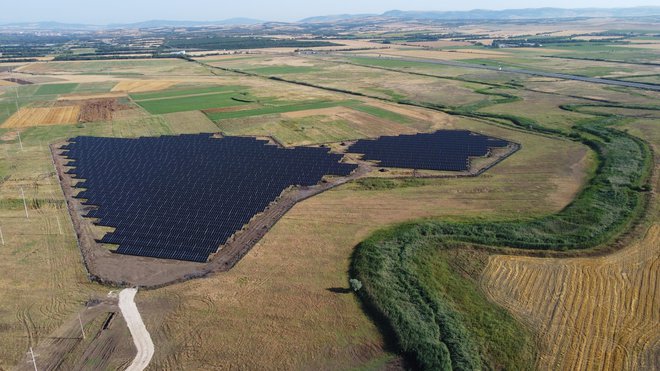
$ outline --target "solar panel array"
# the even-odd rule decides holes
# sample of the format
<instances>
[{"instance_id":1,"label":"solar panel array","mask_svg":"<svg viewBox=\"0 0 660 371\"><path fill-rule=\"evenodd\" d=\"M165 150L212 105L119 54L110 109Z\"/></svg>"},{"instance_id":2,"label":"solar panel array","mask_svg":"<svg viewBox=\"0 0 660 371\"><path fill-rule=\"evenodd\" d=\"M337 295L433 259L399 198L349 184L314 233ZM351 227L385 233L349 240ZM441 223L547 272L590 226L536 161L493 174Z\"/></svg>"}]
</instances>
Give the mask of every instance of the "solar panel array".
<instances>
[{"instance_id":1,"label":"solar panel array","mask_svg":"<svg viewBox=\"0 0 660 371\"><path fill-rule=\"evenodd\" d=\"M300 147L286 149L271 145L267 141L241 137L212 138L211 134L145 137L135 139L90 137L84 136L74 138L63 147L65 156L71 160L66 165L75 167L66 172L76 178L85 179L74 186L84 189L76 197L86 199L84 204L98 206L84 216L98 218L97 224L115 228L114 232L105 234L100 242L120 245L115 252L124 254L203 262L256 214L262 211L288 187L293 185L308 186L317 184L324 175L347 176L355 169L357 165L340 163L342 155L329 153L328 148Z\"/></svg>"},{"instance_id":2,"label":"solar panel array","mask_svg":"<svg viewBox=\"0 0 660 371\"><path fill-rule=\"evenodd\" d=\"M380 166L386 167L454 171L464 171L469 169L469 158L476 156L485 156L491 147L506 147L509 143L505 141L463 130L442 130L431 133L426 133L410 135L390 136L385 136L374 139L359 140L348 148L348 152L363 154L363 159L378 161Z\"/></svg>"}]
</instances>

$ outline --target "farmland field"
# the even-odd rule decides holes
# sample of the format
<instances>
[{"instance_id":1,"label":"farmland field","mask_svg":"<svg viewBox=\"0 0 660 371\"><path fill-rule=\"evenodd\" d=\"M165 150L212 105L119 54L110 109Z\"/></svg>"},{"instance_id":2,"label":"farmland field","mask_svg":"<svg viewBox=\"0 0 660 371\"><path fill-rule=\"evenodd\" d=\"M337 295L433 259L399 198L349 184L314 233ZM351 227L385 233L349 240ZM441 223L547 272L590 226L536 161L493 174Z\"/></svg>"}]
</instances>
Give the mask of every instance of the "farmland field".
<instances>
[{"instance_id":1,"label":"farmland field","mask_svg":"<svg viewBox=\"0 0 660 371\"><path fill-rule=\"evenodd\" d=\"M38 95L45 95L64 94L73 92L78 86L78 84L48 84L44 85L40 85L38 89L35 94Z\"/></svg>"},{"instance_id":2,"label":"farmland field","mask_svg":"<svg viewBox=\"0 0 660 371\"><path fill-rule=\"evenodd\" d=\"M80 112L80 106L60 106L62 107L38 108L24 108L13 115L3 124L3 127L10 128L17 128L33 126L51 125L72 124L77 122Z\"/></svg>"},{"instance_id":3,"label":"farmland field","mask_svg":"<svg viewBox=\"0 0 660 371\"><path fill-rule=\"evenodd\" d=\"M246 103L237 100L234 92L228 93L221 93L178 97L160 99L138 100L137 103L149 112L153 114L163 114L168 113L208 109L222 107L241 105Z\"/></svg>"},{"instance_id":4,"label":"farmland field","mask_svg":"<svg viewBox=\"0 0 660 371\"><path fill-rule=\"evenodd\" d=\"M175 84L175 82L169 81L121 81L110 90L116 92L125 92L136 93L141 92L154 91L166 89Z\"/></svg>"}]
</instances>

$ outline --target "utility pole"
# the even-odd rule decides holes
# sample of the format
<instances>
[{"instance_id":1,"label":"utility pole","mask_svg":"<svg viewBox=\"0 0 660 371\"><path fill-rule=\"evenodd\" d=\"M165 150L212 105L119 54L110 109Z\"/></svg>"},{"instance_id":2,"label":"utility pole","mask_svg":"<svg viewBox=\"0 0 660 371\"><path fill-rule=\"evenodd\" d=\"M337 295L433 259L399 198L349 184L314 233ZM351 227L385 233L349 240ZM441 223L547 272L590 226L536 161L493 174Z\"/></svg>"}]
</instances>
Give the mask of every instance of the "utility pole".
<instances>
[{"instance_id":1,"label":"utility pole","mask_svg":"<svg viewBox=\"0 0 660 371\"><path fill-rule=\"evenodd\" d=\"M19 144L21 151L23 151L23 147L21 138L20 133L20 131L17 131L18 141L19 139Z\"/></svg>"},{"instance_id":2,"label":"utility pole","mask_svg":"<svg viewBox=\"0 0 660 371\"><path fill-rule=\"evenodd\" d=\"M78 317L81 330L83 340L84 339L86 338L83 325L82 323L80 314L78 314Z\"/></svg>"},{"instance_id":3,"label":"utility pole","mask_svg":"<svg viewBox=\"0 0 660 371\"><path fill-rule=\"evenodd\" d=\"M56 216L57 225L58 225L59 234L62 235L63 235L63 232L60 221L59 222L59 217Z\"/></svg>"},{"instance_id":4,"label":"utility pole","mask_svg":"<svg viewBox=\"0 0 660 371\"><path fill-rule=\"evenodd\" d=\"M35 371L38 371L36 363L35 355L34 354L33 349L34 348L30 347L30 352L32 360L32 361L34 368Z\"/></svg>"},{"instance_id":5,"label":"utility pole","mask_svg":"<svg viewBox=\"0 0 660 371\"><path fill-rule=\"evenodd\" d=\"M23 188L21 186L21 193L24 205L25 212L26 216L26 219L29 219L28 209L27 205Z\"/></svg>"},{"instance_id":6,"label":"utility pole","mask_svg":"<svg viewBox=\"0 0 660 371\"><path fill-rule=\"evenodd\" d=\"M1 240L3 247L5 244L4 238L1 227L0 228L0 242Z\"/></svg>"},{"instance_id":7,"label":"utility pole","mask_svg":"<svg viewBox=\"0 0 660 371\"><path fill-rule=\"evenodd\" d=\"M15 86L15 94L16 98L15 101L16 109L16 113L18 113L19 109L19 105L18 101L19 99L18 90L18 86Z\"/></svg>"}]
</instances>

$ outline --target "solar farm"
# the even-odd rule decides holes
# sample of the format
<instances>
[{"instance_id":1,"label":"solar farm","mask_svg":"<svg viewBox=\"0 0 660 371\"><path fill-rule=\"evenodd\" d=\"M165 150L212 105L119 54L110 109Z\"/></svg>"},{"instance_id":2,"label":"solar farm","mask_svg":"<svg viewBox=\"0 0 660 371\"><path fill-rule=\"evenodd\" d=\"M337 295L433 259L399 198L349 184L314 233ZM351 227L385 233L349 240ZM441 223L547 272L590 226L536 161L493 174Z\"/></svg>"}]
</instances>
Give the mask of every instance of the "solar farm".
<instances>
[{"instance_id":1,"label":"solar farm","mask_svg":"<svg viewBox=\"0 0 660 371\"><path fill-rule=\"evenodd\" d=\"M380 166L385 167L406 168L445 171L467 171L470 167L470 157L479 157L487 155L492 147L505 147L509 145L507 141L493 138L463 130L454 131L439 131L432 133L423 133L412 135L386 136L380 137L374 140L360 140L348 148L348 152L364 154L364 160L377 160Z\"/></svg>"},{"instance_id":2,"label":"solar farm","mask_svg":"<svg viewBox=\"0 0 660 371\"><path fill-rule=\"evenodd\" d=\"M117 254L205 263L210 259L239 232L249 227L250 222L276 203L286 190L305 189L316 186L329 176L346 179L360 164L346 162L345 153L332 153L329 147L317 146L283 148L268 140L251 137L221 136L209 134L129 138L112 138L81 136L72 138L58 148L73 187L78 190L74 196L85 209L81 216L97 225L115 229L105 234L96 242L116 247ZM366 154L358 163L371 168L376 164L380 166L464 172L469 169L470 157L487 155L492 147L506 147L509 142L462 130L452 131L444 130L413 135L385 136L371 140L360 140L346 149L352 154Z\"/></svg>"},{"instance_id":3,"label":"solar farm","mask_svg":"<svg viewBox=\"0 0 660 371\"><path fill-rule=\"evenodd\" d=\"M75 196L86 200L84 204L97 205L98 209L90 211L86 216L99 219L98 224L116 228L114 232L106 234L100 242L119 245L116 253L162 258L203 262L256 214L261 212L289 186L313 186L326 175L348 176L358 165L338 163L342 155L328 153L328 148L302 147L286 149L271 145L267 141L241 137L212 138L210 134L176 136L146 137L136 139L77 137L64 147L66 156L72 159L67 165L75 167L68 172L78 178L85 180L76 184L76 188L86 188Z\"/></svg>"}]
</instances>

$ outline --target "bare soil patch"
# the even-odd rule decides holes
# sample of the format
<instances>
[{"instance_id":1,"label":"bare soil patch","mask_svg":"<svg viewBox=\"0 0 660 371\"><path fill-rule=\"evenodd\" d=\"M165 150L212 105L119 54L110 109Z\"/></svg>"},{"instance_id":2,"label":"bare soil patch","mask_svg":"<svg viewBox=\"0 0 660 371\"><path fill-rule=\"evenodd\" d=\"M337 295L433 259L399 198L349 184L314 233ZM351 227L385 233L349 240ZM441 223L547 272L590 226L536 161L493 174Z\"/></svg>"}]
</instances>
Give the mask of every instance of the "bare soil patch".
<instances>
[{"instance_id":1,"label":"bare soil patch","mask_svg":"<svg viewBox=\"0 0 660 371\"><path fill-rule=\"evenodd\" d=\"M113 112L121 110L130 109L130 107L121 104L115 99L96 99L92 100L87 100L82 103L80 113L79 122L90 122L109 121L113 119Z\"/></svg>"}]
</instances>

